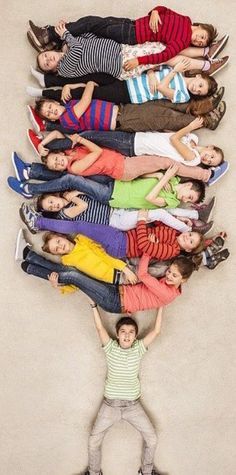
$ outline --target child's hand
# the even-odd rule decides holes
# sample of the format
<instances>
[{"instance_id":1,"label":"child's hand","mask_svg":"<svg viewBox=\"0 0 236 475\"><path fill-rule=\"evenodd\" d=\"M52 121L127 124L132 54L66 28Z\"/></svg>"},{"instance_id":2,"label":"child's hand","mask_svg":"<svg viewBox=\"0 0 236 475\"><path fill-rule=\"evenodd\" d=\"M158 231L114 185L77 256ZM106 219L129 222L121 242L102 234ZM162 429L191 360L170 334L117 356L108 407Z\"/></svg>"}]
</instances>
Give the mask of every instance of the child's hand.
<instances>
[{"instance_id":1,"label":"child's hand","mask_svg":"<svg viewBox=\"0 0 236 475\"><path fill-rule=\"evenodd\" d=\"M163 188L165 192L169 193L171 190L171 185L168 183L166 183Z\"/></svg>"},{"instance_id":2,"label":"child's hand","mask_svg":"<svg viewBox=\"0 0 236 475\"><path fill-rule=\"evenodd\" d=\"M184 223L191 228L192 228L193 223L190 218L184 217L176 216L176 218Z\"/></svg>"},{"instance_id":3,"label":"child's hand","mask_svg":"<svg viewBox=\"0 0 236 475\"><path fill-rule=\"evenodd\" d=\"M195 130L203 127L204 121L203 117L198 117L194 119L189 125L189 130Z\"/></svg>"},{"instance_id":4,"label":"child's hand","mask_svg":"<svg viewBox=\"0 0 236 475\"><path fill-rule=\"evenodd\" d=\"M138 220L144 219L146 222L148 218L148 210L144 209L142 209L138 211Z\"/></svg>"},{"instance_id":5,"label":"child's hand","mask_svg":"<svg viewBox=\"0 0 236 475\"><path fill-rule=\"evenodd\" d=\"M98 87L99 85L94 81L88 81L87 85L90 85L88 84L95 86L93 87Z\"/></svg>"},{"instance_id":6,"label":"child's hand","mask_svg":"<svg viewBox=\"0 0 236 475\"><path fill-rule=\"evenodd\" d=\"M190 69L191 61L191 60L186 57L187 58L184 58L176 64L174 68L172 69L176 72L180 72L181 73Z\"/></svg>"},{"instance_id":7,"label":"child's hand","mask_svg":"<svg viewBox=\"0 0 236 475\"><path fill-rule=\"evenodd\" d=\"M159 243L159 239L156 237L154 233L149 233L148 236L148 241L152 243L157 243L155 244Z\"/></svg>"},{"instance_id":8,"label":"child's hand","mask_svg":"<svg viewBox=\"0 0 236 475\"><path fill-rule=\"evenodd\" d=\"M73 134L69 136L69 137L72 142L72 148L74 148L74 147L78 142L79 144L78 139L79 135L77 134Z\"/></svg>"},{"instance_id":9,"label":"child's hand","mask_svg":"<svg viewBox=\"0 0 236 475\"><path fill-rule=\"evenodd\" d=\"M40 156L44 157L48 155L49 151L50 150L43 146L41 142L38 146L38 149Z\"/></svg>"},{"instance_id":10,"label":"child's hand","mask_svg":"<svg viewBox=\"0 0 236 475\"><path fill-rule=\"evenodd\" d=\"M154 72L153 71L149 71L148 76L148 82L151 94L153 94L154 95L158 90L159 81L157 79Z\"/></svg>"},{"instance_id":11,"label":"child's hand","mask_svg":"<svg viewBox=\"0 0 236 475\"><path fill-rule=\"evenodd\" d=\"M137 283L138 279L134 272L132 272L127 266L123 269L123 273L125 274L127 281L128 282L133 285Z\"/></svg>"},{"instance_id":12,"label":"child's hand","mask_svg":"<svg viewBox=\"0 0 236 475\"><path fill-rule=\"evenodd\" d=\"M80 193L76 190L72 190L74 191L67 191L63 193L63 198L64 198L69 202L70 202Z\"/></svg>"},{"instance_id":13,"label":"child's hand","mask_svg":"<svg viewBox=\"0 0 236 475\"><path fill-rule=\"evenodd\" d=\"M64 20L60 20L58 24L55 27L55 31L60 37L61 38L65 32L66 31L66 27L65 26L66 22Z\"/></svg>"},{"instance_id":14,"label":"child's hand","mask_svg":"<svg viewBox=\"0 0 236 475\"><path fill-rule=\"evenodd\" d=\"M170 166L167 170L164 176L166 178L170 178L174 176L175 176L178 171L179 166L177 165L179 164L174 164Z\"/></svg>"},{"instance_id":15,"label":"child's hand","mask_svg":"<svg viewBox=\"0 0 236 475\"><path fill-rule=\"evenodd\" d=\"M61 285L58 282L59 274L55 272L52 272L49 276L48 274L48 279L51 284L53 288L57 288Z\"/></svg>"},{"instance_id":16,"label":"child's hand","mask_svg":"<svg viewBox=\"0 0 236 475\"><path fill-rule=\"evenodd\" d=\"M149 25L150 29L154 32L152 33L157 33L159 28L159 24L162 24L162 22L160 18L159 14L157 10L153 10L150 16Z\"/></svg>"},{"instance_id":17,"label":"child's hand","mask_svg":"<svg viewBox=\"0 0 236 475\"><path fill-rule=\"evenodd\" d=\"M126 72L127 71L132 71L130 70L134 69L139 66L139 64L138 59L134 58L130 60L128 60L126 61L123 66Z\"/></svg>"},{"instance_id":18,"label":"child's hand","mask_svg":"<svg viewBox=\"0 0 236 475\"><path fill-rule=\"evenodd\" d=\"M70 85L67 85L63 86L61 94L61 98L63 102L65 102L69 101L72 97L70 87Z\"/></svg>"}]
</instances>

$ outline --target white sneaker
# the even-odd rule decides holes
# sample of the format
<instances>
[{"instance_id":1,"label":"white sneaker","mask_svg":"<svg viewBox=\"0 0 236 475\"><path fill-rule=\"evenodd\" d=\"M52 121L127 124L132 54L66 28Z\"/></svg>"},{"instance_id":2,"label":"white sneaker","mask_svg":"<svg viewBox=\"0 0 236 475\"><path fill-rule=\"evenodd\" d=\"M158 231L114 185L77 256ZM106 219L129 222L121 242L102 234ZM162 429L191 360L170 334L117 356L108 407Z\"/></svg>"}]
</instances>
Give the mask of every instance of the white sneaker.
<instances>
[{"instance_id":1,"label":"white sneaker","mask_svg":"<svg viewBox=\"0 0 236 475\"><path fill-rule=\"evenodd\" d=\"M18 261L22 261L23 259L23 252L26 246L31 247L31 244L26 241L24 234L24 230L22 229L20 229L17 236L15 252L15 260Z\"/></svg>"}]
</instances>

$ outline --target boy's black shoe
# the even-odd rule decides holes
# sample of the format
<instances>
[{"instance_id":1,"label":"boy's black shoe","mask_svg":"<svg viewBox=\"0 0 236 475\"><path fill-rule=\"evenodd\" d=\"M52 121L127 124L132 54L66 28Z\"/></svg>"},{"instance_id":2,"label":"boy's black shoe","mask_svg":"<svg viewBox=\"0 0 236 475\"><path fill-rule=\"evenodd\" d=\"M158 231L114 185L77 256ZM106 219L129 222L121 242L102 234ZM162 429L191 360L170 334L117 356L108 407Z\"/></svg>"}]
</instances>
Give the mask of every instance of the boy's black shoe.
<instances>
[{"instance_id":1,"label":"boy's black shoe","mask_svg":"<svg viewBox=\"0 0 236 475\"><path fill-rule=\"evenodd\" d=\"M227 248L215 254L208 258L207 259L207 265L206 263L207 268L212 269L212 270L216 268L219 263L224 261L228 258L230 254Z\"/></svg>"},{"instance_id":2,"label":"boy's black shoe","mask_svg":"<svg viewBox=\"0 0 236 475\"><path fill-rule=\"evenodd\" d=\"M196 206L197 211L198 209L199 219L202 221L206 223L207 223L210 217L214 207L216 203L216 199L217 198L213 197L208 204L204 205Z\"/></svg>"}]
</instances>

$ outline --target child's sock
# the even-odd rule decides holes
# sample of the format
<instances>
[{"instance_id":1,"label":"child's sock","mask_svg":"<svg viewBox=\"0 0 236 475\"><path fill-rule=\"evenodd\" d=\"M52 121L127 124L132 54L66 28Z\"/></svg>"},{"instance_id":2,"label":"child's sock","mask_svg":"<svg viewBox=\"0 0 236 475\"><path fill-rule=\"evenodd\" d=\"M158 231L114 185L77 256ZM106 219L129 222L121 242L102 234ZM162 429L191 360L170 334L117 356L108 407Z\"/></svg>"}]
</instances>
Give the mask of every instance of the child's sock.
<instances>
[{"instance_id":1,"label":"child's sock","mask_svg":"<svg viewBox=\"0 0 236 475\"><path fill-rule=\"evenodd\" d=\"M45 87L44 74L38 71L31 66L30 68L31 72L32 75L36 78L39 83L41 87Z\"/></svg>"},{"instance_id":2,"label":"child's sock","mask_svg":"<svg viewBox=\"0 0 236 475\"><path fill-rule=\"evenodd\" d=\"M208 45L207 47L204 48L204 52L203 55L205 58L208 54L210 49Z\"/></svg>"},{"instance_id":3,"label":"child's sock","mask_svg":"<svg viewBox=\"0 0 236 475\"><path fill-rule=\"evenodd\" d=\"M207 72L210 68L211 64L210 61L206 60L205 59L202 69L203 72Z\"/></svg>"},{"instance_id":4,"label":"child's sock","mask_svg":"<svg viewBox=\"0 0 236 475\"><path fill-rule=\"evenodd\" d=\"M39 88L31 87L32 86L27 86L26 88L26 92L32 97L42 97L42 95L43 89Z\"/></svg>"}]
</instances>

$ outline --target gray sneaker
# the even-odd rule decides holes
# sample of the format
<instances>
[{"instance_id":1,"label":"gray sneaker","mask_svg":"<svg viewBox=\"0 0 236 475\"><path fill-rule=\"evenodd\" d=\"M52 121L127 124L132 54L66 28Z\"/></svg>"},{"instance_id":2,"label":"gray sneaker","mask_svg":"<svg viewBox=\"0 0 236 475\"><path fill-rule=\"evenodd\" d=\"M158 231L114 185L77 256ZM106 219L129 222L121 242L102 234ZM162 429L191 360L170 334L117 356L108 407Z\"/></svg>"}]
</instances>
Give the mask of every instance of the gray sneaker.
<instances>
[{"instance_id":1,"label":"gray sneaker","mask_svg":"<svg viewBox=\"0 0 236 475\"><path fill-rule=\"evenodd\" d=\"M22 220L32 234L36 234L39 230L37 226L37 218L41 216L41 213L37 212L33 206L25 202L20 206L19 213Z\"/></svg>"},{"instance_id":2,"label":"gray sneaker","mask_svg":"<svg viewBox=\"0 0 236 475\"><path fill-rule=\"evenodd\" d=\"M17 236L15 252L15 260L17 261L21 261L24 259L23 254L24 249L27 247L31 247L31 244L26 241L24 234L24 230L22 229L20 229Z\"/></svg>"}]
</instances>

